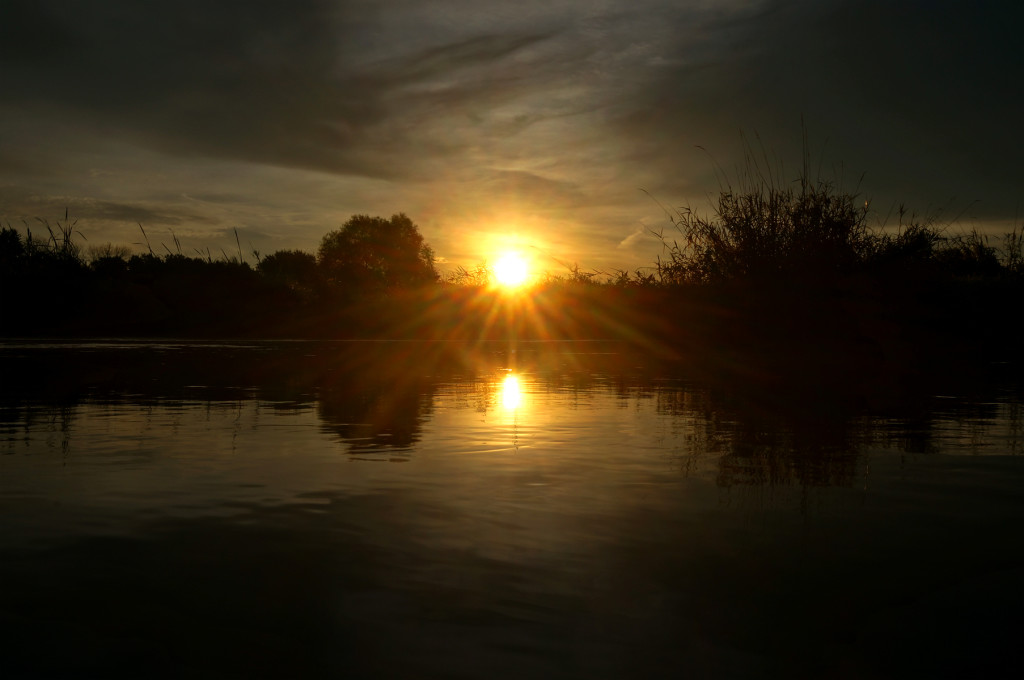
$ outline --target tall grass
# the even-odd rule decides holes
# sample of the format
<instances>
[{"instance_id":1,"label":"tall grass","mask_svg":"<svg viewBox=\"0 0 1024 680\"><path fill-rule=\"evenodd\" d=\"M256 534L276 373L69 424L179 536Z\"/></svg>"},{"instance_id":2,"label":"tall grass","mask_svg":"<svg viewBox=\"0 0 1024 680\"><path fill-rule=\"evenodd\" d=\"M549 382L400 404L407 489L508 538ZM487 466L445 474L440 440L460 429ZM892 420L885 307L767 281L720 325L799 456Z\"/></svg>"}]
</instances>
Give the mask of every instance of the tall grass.
<instances>
[{"instance_id":1,"label":"tall grass","mask_svg":"<svg viewBox=\"0 0 1024 680\"><path fill-rule=\"evenodd\" d=\"M33 236L31 228L28 223L25 224L26 236L23 247L26 254L30 256L41 256L67 263L82 263L83 259L81 245L75 240L76 235L80 240L87 240L84 234L77 227L78 220L70 220L67 208L63 220L57 219L52 225L48 220L41 218L36 218L37 222L43 226L47 233L45 238L39 239Z\"/></svg>"},{"instance_id":2,"label":"tall grass","mask_svg":"<svg viewBox=\"0 0 1024 680\"><path fill-rule=\"evenodd\" d=\"M1024 276L1024 227L1019 227L1015 225L1013 230L1005 234L1003 239L1002 258L1004 266L1010 271L1018 275Z\"/></svg>"}]
</instances>

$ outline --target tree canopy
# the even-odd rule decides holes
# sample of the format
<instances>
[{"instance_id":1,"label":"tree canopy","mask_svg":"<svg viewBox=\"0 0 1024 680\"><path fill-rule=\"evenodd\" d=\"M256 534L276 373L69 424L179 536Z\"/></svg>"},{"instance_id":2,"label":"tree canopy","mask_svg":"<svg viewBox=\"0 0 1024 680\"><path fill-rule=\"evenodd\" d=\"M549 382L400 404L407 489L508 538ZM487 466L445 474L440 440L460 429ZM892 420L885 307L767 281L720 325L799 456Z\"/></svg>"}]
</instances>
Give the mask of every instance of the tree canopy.
<instances>
[{"instance_id":1,"label":"tree canopy","mask_svg":"<svg viewBox=\"0 0 1024 680\"><path fill-rule=\"evenodd\" d=\"M410 218L400 212L389 219L364 215L354 215L339 229L325 235L320 244L317 260L328 282L345 289L364 291L380 291L435 282L439 277L434 265L434 253Z\"/></svg>"},{"instance_id":2,"label":"tree canopy","mask_svg":"<svg viewBox=\"0 0 1024 680\"><path fill-rule=\"evenodd\" d=\"M260 260L256 270L269 281L274 284L286 286L291 289L306 292L311 291L315 288L317 275L316 266L316 260L313 255L299 250L280 250Z\"/></svg>"}]
</instances>

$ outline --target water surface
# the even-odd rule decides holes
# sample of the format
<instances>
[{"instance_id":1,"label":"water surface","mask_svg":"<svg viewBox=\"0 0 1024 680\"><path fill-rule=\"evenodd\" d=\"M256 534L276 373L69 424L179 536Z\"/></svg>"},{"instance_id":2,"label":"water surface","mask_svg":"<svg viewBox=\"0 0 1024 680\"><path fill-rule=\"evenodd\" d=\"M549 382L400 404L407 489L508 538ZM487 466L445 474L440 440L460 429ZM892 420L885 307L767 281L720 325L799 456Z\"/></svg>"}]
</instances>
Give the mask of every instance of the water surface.
<instances>
[{"instance_id":1,"label":"water surface","mask_svg":"<svg viewBox=\"0 0 1024 680\"><path fill-rule=\"evenodd\" d=\"M147 677L301 677L328 673L378 677L766 677L1018 677L1023 669L1016 649L1024 629L1024 552L1020 539L1024 507L1024 411L1018 382L1001 380L999 366L977 380L951 380L940 389L869 395L778 391L700 382L611 343L528 343L474 347L439 343L111 343L6 343L0 347L0 624L2 677L133 675Z\"/></svg>"}]
</instances>

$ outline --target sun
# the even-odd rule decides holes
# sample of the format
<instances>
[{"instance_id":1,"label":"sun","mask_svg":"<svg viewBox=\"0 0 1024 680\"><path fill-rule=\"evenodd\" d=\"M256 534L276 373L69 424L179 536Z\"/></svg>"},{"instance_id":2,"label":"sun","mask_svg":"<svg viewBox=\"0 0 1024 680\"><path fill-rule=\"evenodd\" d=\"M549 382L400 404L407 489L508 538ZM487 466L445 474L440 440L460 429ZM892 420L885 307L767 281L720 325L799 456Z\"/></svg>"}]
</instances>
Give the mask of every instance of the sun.
<instances>
[{"instance_id":1,"label":"sun","mask_svg":"<svg viewBox=\"0 0 1024 680\"><path fill-rule=\"evenodd\" d=\"M529 277L529 267L527 262L519 253L509 252L502 255L495 263L493 267L493 272L496 283L504 288L516 288L523 285Z\"/></svg>"}]
</instances>

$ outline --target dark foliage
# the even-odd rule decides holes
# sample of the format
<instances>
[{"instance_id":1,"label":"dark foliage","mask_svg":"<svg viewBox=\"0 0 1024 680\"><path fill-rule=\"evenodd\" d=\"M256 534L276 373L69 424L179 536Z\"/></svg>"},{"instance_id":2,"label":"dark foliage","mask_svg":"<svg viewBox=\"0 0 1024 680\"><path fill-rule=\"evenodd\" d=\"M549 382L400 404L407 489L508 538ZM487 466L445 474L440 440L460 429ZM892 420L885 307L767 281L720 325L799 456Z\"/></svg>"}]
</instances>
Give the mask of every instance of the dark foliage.
<instances>
[{"instance_id":1,"label":"dark foliage","mask_svg":"<svg viewBox=\"0 0 1024 680\"><path fill-rule=\"evenodd\" d=\"M764 183L748 191L722 191L711 216L705 216L689 208L680 208L671 218L683 242L673 241L669 248L667 261L659 263L659 273L663 281L673 283L708 283L739 279L767 279L781 276L826 277L851 271L870 249L870 239L865 223L865 210L855 206L853 196L835 193L830 185L803 182L799 191L792 188L778 188Z\"/></svg>"},{"instance_id":2,"label":"dark foliage","mask_svg":"<svg viewBox=\"0 0 1024 680\"><path fill-rule=\"evenodd\" d=\"M257 272L273 285L285 287L295 291L306 297L311 296L318 285L318 275L316 258L311 254L298 250L283 250L274 253L262 259L257 266Z\"/></svg>"},{"instance_id":3,"label":"dark foliage","mask_svg":"<svg viewBox=\"0 0 1024 680\"><path fill-rule=\"evenodd\" d=\"M340 228L324 236L319 247L317 261L324 278L334 289L347 292L374 293L438 282L439 277L434 265L433 251L425 242L416 225L404 214L397 214L388 219L356 214Z\"/></svg>"},{"instance_id":4,"label":"dark foliage","mask_svg":"<svg viewBox=\"0 0 1024 680\"><path fill-rule=\"evenodd\" d=\"M793 186L779 187L765 180L748 181L749 187L736 191L730 188L721 192L709 215L685 206L668 215L680 238L665 242L666 258L657 262L657 274L663 284L737 284L777 286L781 282L791 282L801 287L836 285L863 276L896 276L911 285L951 278L996 278L1020 273L1020 238L1016 231L1005 236L1003 256L976 231L952 236L930 224L914 220L904 222L902 209L897 230L873 229L867 225L868 203L849 193L839 191L827 182L813 183L803 177Z\"/></svg>"},{"instance_id":5,"label":"dark foliage","mask_svg":"<svg viewBox=\"0 0 1024 680\"><path fill-rule=\"evenodd\" d=\"M263 258L255 269L237 259L190 258L180 254L131 256L116 247L92 248L88 265L76 246L73 225L64 219L44 242L10 228L0 229L0 335L348 338L383 338L471 342L598 338L629 340L653 355L747 376L829 373L854 381L868 374L866 367L914 369L934 359L1015 358L1024 328L1024 280L1019 233L1009 234L999 250L975 233L953 236L912 220L889 232L867 228L864 207L852 196L804 183L787 190L755 185L754 191L722 193L711 218L681 209L674 217L682 239L668 244L667 257L649 272L603 274L569 266L567 275L550 275L523 295L508 296L490 287L489 269L461 270L439 282L430 249L409 217L356 217L324 237L317 257L301 251L280 251Z\"/></svg>"}]
</instances>

